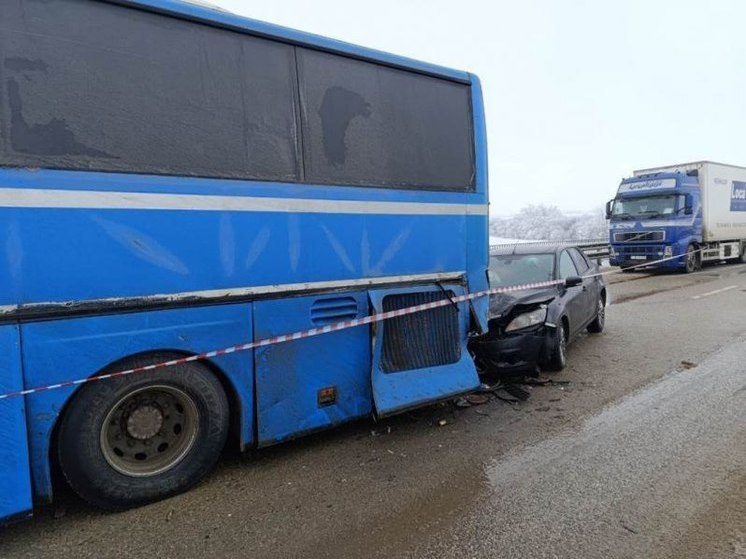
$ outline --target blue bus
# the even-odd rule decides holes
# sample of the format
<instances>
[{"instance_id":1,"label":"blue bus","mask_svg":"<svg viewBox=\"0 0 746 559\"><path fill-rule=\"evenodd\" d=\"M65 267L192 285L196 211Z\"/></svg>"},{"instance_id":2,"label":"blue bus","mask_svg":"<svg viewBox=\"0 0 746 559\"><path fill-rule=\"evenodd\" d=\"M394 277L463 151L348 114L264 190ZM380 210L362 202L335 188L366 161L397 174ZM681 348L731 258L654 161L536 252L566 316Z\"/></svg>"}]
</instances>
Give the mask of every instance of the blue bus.
<instances>
[{"instance_id":1,"label":"blue bus","mask_svg":"<svg viewBox=\"0 0 746 559\"><path fill-rule=\"evenodd\" d=\"M111 510L132 507L181 492L200 480L215 464L225 444L260 448L371 414L383 416L474 389L479 379L465 345L470 332L486 330L487 301L462 302L381 322L139 374L68 386L69 379L82 379L487 289L488 197L485 128L480 83L475 76L267 24L177 0L3 0L0 13L0 394L42 386L63 386L0 402L0 519L30 516L33 502L50 502L58 478L91 504Z\"/></svg>"}]
</instances>

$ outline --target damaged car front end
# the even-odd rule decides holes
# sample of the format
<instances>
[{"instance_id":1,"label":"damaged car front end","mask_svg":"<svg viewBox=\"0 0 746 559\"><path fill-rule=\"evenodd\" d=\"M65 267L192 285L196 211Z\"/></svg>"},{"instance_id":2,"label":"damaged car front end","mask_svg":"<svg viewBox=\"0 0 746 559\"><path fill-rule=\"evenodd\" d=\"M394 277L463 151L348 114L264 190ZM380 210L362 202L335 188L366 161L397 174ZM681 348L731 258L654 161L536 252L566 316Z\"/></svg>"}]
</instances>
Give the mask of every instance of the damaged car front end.
<instances>
[{"instance_id":1,"label":"damaged car front end","mask_svg":"<svg viewBox=\"0 0 746 559\"><path fill-rule=\"evenodd\" d=\"M506 288L505 292L492 295L490 301L488 333L471 338L469 347L477 366L482 373L519 374L534 374L539 368L558 372L565 367L567 344L583 330L593 333L600 333L604 327L606 299L606 287L596 265L592 264L576 247L560 244L539 246L532 244L500 248L490 252L489 284L493 288ZM529 287L548 283L550 287L534 288Z\"/></svg>"},{"instance_id":2,"label":"damaged car front end","mask_svg":"<svg viewBox=\"0 0 746 559\"><path fill-rule=\"evenodd\" d=\"M519 298L506 294L494 295L490 302L489 329L486 334L472 339L470 345L477 367L482 371L499 371L506 374L532 372L536 371L546 356L548 340L552 339L549 330L553 330L554 324L548 322L548 305L556 296L556 290L552 289L526 294Z\"/></svg>"}]
</instances>

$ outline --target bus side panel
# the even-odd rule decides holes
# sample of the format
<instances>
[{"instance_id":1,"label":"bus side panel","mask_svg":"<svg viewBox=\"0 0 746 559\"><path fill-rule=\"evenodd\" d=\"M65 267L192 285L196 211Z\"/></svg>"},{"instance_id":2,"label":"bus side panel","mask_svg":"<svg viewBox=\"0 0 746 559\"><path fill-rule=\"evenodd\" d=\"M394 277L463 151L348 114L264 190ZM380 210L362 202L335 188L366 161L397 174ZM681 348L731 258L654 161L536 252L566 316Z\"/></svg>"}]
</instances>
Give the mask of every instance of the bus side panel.
<instances>
[{"instance_id":1,"label":"bus side panel","mask_svg":"<svg viewBox=\"0 0 746 559\"><path fill-rule=\"evenodd\" d=\"M8 221L10 251L0 251L0 305L86 301L103 298L135 298L161 294L175 295L197 291L226 289L417 274L462 273L466 270L465 240L467 233L464 215L405 215L208 211L194 209L179 211L100 209L0 209L0 234ZM80 184L94 186L102 174L91 173ZM50 269L60 281L49 282ZM143 181L143 188L162 181ZM388 197L395 201L400 193L392 191ZM85 191L74 194L84 199ZM243 199L235 196L237 205Z\"/></svg>"},{"instance_id":2,"label":"bus side panel","mask_svg":"<svg viewBox=\"0 0 746 559\"><path fill-rule=\"evenodd\" d=\"M369 324L313 337L295 340L257 349L255 355L257 414L259 444L263 446L370 414L372 410L370 379L371 349ZM368 316L369 309L367 292L349 292L257 302L254 307L255 337L259 339L314 328L319 328L339 322Z\"/></svg>"},{"instance_id":3,"label":"bus side panel","mask_svg":"<svg viewBox=\"0 0 746 559\"><path fill-rule=\"evenodd\" d=\"M466 238L467 266L469 289L472 293L488 289L487 269L489 262L488 250L489 240L488 224L489 218L481 215L468 217L466 221ZM489 187L486 124L481 86L480 81L475 75L470 75L472 82L472 108L474 123L475 162L476 180L476 194L481 197L481 202L487 204L489 196ZM489 309L489 297L482 297L472 301L472 307L477 325L483 334L488 328L487 321Z\"/></svg>"},{"instance_id":4,"label":"bus side panel","mask_svg":"<svg viewBox=\"0 0 746 559\"><path fill-rule=\"evenodd\" d=\"M8 520L30 516L32 507L31 486L24 400L23 396L0 400L0 476L0 525ZM18 327L14 325L0 326L0 393L12 392L23 389Z\"/></svg>"},{"instance_id":5,"label":"bus side panel","mask_svg":"<svg viewBox=\"0 0 746 559\"><path fill-rule=\"evenodd\" d=\"M252 309L250 304L231 305L164 310L33 323L22 325L25 384L27 388L93 376L110 364L128 356L159 350L169 350L187 353L200 353L246 342L252 339ZM31 465L36 497L50 499L52 490L50 475L50 447L53 430L58 418L75 391L71 387L37 393L28 397L29 438L31 450ZM241 446L253 443L253 361L251 352L246 351L218 357L211 362L222 371L233 390L240 408Z\"/></svg>"}]
</instances>

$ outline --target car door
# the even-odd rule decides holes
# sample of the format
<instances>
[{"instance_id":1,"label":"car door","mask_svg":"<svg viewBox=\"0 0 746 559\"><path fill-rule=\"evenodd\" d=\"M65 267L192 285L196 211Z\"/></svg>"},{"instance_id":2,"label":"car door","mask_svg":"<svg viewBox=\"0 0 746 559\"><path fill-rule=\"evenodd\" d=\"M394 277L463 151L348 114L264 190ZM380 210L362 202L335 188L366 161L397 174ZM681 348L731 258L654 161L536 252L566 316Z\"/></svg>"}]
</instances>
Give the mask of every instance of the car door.
<instances>
[{"instance_id":1,"label":"car door","mask_svg":"<svg viewBox=\"0 0 746 559\"><path fill-rule=\"evenodd\" d=\"M569 287L564 287L564 293L562 296L565 308L565 312L569 321L570 327L570 335L574 335L580 329L584 326L587 318L585 306L586 306L584 297L587 287L581 283L580 285ZM558 264L558 275L559 279L567 279L574 276L580 276L577 268L568 250L566 249L560 253Z\"/></svg>"},{"instance_id":2,"label":"car door","mask_svg":"<svg viewBox=\"0 0 746 559\"><path fill-rule=\"evenodd\" d=\"M583 310L584 322L590 322L595 316L597 308L597 303L599 295L599 281L598 277L591 277L592 271L590 264L584 255L576 248L570 248L568 251L578 271L578 275L583 278L583 288L580 296L583 303Z\"/></svg>"}]
</instances>

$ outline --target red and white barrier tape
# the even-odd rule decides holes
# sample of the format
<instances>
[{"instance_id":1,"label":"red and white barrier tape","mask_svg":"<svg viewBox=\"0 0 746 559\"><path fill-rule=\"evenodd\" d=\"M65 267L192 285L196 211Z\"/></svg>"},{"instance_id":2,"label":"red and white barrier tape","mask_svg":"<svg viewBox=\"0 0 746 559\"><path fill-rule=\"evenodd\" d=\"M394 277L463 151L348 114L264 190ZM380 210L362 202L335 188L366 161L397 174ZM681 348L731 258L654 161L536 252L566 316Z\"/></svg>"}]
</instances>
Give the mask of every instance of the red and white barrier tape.
<instances>
[{"instance_id":1,"label":"red and white barrier tape","mask_svg":"<svg viewBox=\"0 0 746 559\"><path fill-rule=\"evenodd\" d=\"M371 315L358 319L343 321L321 327L268 338L251 342L140 367L68 381L0 394L0 400L29 395L47 391L146 372L262 347L315 336L382 321L392 318L420 312L496 294L535 289L563 284L566 280L552 280L548 281L490 289L482 291L453 297L447 297L441 300L400 309ZM649 266L687 255L679 255L663 259L631 266L627 269ZM619 273L620 269L590 275L584 277L595 277Z\"/></svg>"}]
</instances>

